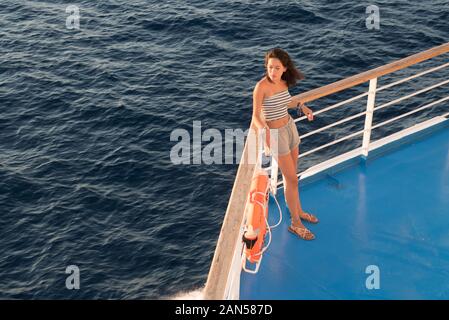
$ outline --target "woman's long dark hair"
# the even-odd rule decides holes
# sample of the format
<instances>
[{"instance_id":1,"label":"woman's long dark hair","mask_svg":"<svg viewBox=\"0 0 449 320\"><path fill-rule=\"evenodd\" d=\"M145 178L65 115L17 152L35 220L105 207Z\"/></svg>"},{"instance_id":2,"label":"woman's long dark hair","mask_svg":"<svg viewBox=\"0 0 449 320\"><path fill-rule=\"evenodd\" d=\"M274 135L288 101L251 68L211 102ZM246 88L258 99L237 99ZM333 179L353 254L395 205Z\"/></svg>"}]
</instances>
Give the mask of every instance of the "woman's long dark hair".
<instances>
[{"instance_id":1,"label":"woman's long dark hair","mask_svg":"<svg viewBox=\"0 0 449 320\"><path fill-rule=\"evenodd\" d=\"M271 58L276 58L280 60L283 66L288 69L282 74L281 79L286 81L288 87L296 85L297 81L305 78L302 72L297 69L294 64L287 52L279 48L275 48L268 51L265 55L265 68L267 68L268 60ZM266 71L265 75L269 82L273 82L269 77Z\"/></svg>"}]
</instances>

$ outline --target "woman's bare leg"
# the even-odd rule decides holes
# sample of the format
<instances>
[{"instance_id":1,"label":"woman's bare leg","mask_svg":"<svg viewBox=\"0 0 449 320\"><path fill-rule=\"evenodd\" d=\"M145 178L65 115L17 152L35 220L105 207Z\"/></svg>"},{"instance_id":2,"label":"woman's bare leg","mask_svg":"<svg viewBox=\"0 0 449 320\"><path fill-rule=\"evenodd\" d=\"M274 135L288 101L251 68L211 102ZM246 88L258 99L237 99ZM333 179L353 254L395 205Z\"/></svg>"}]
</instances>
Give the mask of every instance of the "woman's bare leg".
<instances>
[{"instance_id":1,"label":"woman's bare leg","mask_svg":"<svg viewBox=\"0 0 449 320\"><path fill-rule=\"evenodd\" d=\"M300 219L299 214L298 208L300 207L299 201L298 186L298 179L296 175L296 163L298 162L292 160L292 154L290 153L283 156L278 156L278 164L283 176L284 182L284 192L287 204L291 214L292 224L298 227L304 227Z\"/></svg>"},{"instance_id":2,"label":"woman's bare leg","mask_svg":"<svg viewBox=\"0 0 449 320\"><path fill-rule=\"evenodd\" d=\"M292 150L290 154L292 158L292 160L295 164L295 172L298 170L297 167L298 164L299 146L298 146L293 149ZM301 216L304 212L301 205L301 202L299 194L299 188L298 191L298 197L297 206L295 209L297 213Z\"/></svg>"}]
</instances>

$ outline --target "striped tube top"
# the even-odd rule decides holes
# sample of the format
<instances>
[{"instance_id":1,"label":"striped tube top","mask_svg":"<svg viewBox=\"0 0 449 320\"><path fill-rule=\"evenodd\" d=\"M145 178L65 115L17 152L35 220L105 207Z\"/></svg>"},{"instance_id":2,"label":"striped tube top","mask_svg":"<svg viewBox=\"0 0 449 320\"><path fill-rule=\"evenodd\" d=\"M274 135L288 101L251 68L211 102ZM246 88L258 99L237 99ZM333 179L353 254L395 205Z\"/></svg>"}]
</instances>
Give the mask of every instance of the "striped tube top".
<instances>
[{"instance_id":1,"label":"striped tube top","mask_svg":"<svg viewBox=\"0 0 449 320\"><path fill-rule=\"evenodd\" d=\"M270 121L274 120L279 119L287 115L288 115L287 106L288 103L291 102L291 96L287 88L286 90L282 91L264 99L262 105L263 113L266 121Z\"/></svg>"}]
</instances>

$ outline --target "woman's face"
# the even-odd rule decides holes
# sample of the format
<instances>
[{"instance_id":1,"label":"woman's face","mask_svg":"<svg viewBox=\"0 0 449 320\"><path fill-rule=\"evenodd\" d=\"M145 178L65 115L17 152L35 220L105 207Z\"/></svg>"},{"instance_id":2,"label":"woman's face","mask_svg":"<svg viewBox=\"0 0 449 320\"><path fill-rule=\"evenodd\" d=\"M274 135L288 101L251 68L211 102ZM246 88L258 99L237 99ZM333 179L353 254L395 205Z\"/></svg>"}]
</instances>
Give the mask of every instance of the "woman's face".
<instances>
[{"instance_id":1,"label":"woman's face","mask_svg":"<svg viewBox=\"0 0 449 320\"><path fill-rule=\"evenodd\" d=\"M287 70L287 68L283 66L280 60L276 58L269 58L267 65L267 73L268 75L271 80L276 82L281 80L281 77L283 73Z\"/></svg>"}]
</instances>

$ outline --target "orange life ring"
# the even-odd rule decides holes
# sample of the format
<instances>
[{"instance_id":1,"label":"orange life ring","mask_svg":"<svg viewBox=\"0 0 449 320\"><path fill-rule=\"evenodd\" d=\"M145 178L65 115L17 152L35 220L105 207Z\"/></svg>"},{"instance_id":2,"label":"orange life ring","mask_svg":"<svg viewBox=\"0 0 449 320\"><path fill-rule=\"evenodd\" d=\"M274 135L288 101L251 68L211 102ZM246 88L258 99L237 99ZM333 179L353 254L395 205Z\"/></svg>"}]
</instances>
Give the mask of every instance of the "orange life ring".
<instances>
[{"instance_id":1,"label":"orange life ring","mask_svg":"<svg viewBox=\"0 0 449 320\"><path fill-rule=\"evenodd\" d=\"M246 230L248 231L243 234L243 240L246 244L245 253L247 258L251 263L255 263L259 261L261 257L261 252L263 247L265 235L267 231L266 219L268 219L268 189L269 181L267 173L263 170L258 170L252 180L245 211L247 219L246 224Z\"/></svg>"}]
</instances>

